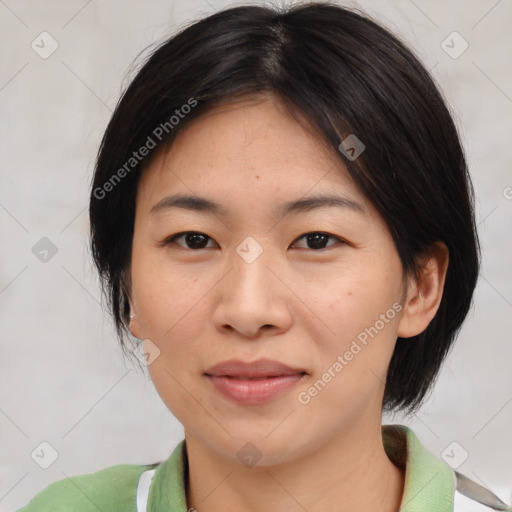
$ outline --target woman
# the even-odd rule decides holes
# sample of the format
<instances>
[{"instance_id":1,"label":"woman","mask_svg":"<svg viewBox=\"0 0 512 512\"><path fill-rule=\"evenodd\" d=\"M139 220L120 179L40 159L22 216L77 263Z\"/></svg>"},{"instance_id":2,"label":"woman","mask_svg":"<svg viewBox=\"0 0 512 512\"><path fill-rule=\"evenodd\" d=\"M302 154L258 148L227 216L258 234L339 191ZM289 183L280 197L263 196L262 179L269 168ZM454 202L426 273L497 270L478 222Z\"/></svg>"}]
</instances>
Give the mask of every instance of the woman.
<instances>
[{"instance_id":1,"label":"woman","mask_svg":"<svg viewBox=\"0 0 512 512\"><path fill-rule=\"evenodd\" d=\"M145 363L161 399L185 428L185 438L165 461L144 466L123 464L53 483L21 510L228 511L243 510L306 510L453 511L466 502L476 510L511 510L494 495L430 454L406 426L381 425L382 410L416 411L429 391L470 307L479 269L479 247L474 218L472 188L458 134L441 96L425 68L397 38L368 18L334 5L315 3L281 11L253 6L226 9L189 26L155 50L125 92L112 117L99 150L90 198L91 246L124 350L128 330L142 343Z\"/></svg>"}]
</instances>

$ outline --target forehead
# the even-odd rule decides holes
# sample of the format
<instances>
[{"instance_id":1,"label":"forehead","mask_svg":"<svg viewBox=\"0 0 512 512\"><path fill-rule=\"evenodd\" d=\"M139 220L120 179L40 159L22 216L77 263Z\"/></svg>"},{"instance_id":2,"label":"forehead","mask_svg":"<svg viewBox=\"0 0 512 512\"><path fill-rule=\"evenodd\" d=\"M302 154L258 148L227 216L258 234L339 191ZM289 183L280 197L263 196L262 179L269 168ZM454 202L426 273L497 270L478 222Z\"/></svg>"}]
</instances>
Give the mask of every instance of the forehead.
<instances>
[{"instance_id":1,"label":"forehead","mask_svg":"<svg viewBox=\"0 0 512 512\"><path fill-rule=\"evenodd\" d=\"M138 205L149 210L169 192L217 198L216 202L229 203L230 197L246 198L246 205L262 205L273 198L282 202L309 194L342 193L367 207L371 206L350 177L339 156L312 128L294 118L274 95L261 99L247 99L213 108L206 114L195 120L176 136L169 148L160 151L142 175L137 196Z\"/></svg>"}]
</instances>

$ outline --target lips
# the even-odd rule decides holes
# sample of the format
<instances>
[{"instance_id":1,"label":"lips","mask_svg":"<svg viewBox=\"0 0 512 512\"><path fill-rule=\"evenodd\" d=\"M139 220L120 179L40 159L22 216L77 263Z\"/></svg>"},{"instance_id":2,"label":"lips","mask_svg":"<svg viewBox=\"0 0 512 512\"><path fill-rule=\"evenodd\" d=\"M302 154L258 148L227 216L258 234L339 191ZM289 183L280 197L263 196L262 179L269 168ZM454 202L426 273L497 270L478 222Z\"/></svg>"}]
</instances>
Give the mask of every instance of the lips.
<instances>
[{"instance_id":1,"label":"lips","mask_svg":"<svg viewBox=\"0 0 512 512\"><path fill-rule=\"evenodd\" d=\"M209 376L220 377L229 377L247 380L268 378L272 377L287 376L299 374L307 374L306 370L302 368L294 368L274 360L268 359L260 359L253 362L246 362L239 360L231 360L222 362L206 370L205 374Z\"/></svg>"},{"instance_id":2,"label":"lips","mask_svg":"<svg viewBox=\"0 0 512 512\"><path fill-rule=\"evenodd\" d=\"M277 361L266 359L262 359L249 363L238 360L231 360L220 363L208 369L204 374L210 381L215 389L224 397L240 405L261 405L273 399L302 380L308 374L304 369L291 367Z\"/></svg>"}]
</instances>

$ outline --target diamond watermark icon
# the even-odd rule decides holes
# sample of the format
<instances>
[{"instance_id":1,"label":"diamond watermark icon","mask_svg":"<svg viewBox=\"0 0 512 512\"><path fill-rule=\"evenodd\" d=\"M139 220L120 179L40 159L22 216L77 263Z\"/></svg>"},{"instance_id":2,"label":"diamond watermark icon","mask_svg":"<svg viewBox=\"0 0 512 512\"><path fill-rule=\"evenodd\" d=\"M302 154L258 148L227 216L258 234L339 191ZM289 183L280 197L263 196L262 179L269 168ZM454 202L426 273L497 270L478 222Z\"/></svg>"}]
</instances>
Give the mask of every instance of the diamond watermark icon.
<instances>
[{"instance_id":1,"label":"diamond watermark icon","mask_svg":"<svg viewBox=\"0 0 512 512\"><path fill-rule=\"evenodd\" d=\"M248 442L237 452L237 456L240 461L246 466L250 468L254 466L258 461L262 455L258 448L252 443Z\"/></svg>"},{"instance_id":2,"label":"diamond watermark icon","mask_svg":"<svg viewBox=\"0 0 512 512\"><path fill-rule=\"evenodd\" d=\"M262 254L263 250L261 246L253 237L249 236L244 239L236 248L236 252L249 264L253 262Z\"/></svg>"},{"instance_id":3,"label":"diamond watermark icon","mask_svg":"<svg viewBox=\"0 0 512 512\"><path fill-rule=\"evenodd\" d=\"M454 441L445 448L441 454L441 458L449 465L454 469L456 469L462 465L466 461L469 456L469 454L458 442Z\"/></svg>"},{"instance_id":4,"label":"diamond watermark icon","mask_svg":"<svg viewBox=\"0 0 512 512\"><path fill-rule=\"evenodd\" d=\"M348 160L353 161L357 159L365 150L365 146L361 140L354 134L351 134L342 141L338 147L339 149L344 155Z\"/></svg>"},{"instance_id":5,"label":"diamond watermark icon","mask_svg":"<svg viewBox=\"0 0 512 512\"><path fill-rule=\"evenodd\" d=\"M463 38L461 34L456 31L454 31L447 36L441 43L441 48L453 59L457 59L466 51L469 46L468 42Z\"/></svg>"},{"instance_id":6,"label":"diamond watermark icon","mask_svg":"<svg viewBox=\"0 0 512 512\"><path fill-rule=\"evenodd\" d=\"M58 42L47 31L43 31L32 41L31 46L34 51L43 59L47 59L56 51L59 46Z\"/></svg>"},{"instance_id":7,"label":"diamond watermark icon","mask_svg":"<svg viewBox=\"0 0 512 512\"><path fill-rule=\"evenodd\" d=\"M161 352L157 345L148 338L142 340L141 346L142 348L142 353L136 353L136 357L144 364L147 366L151 365L159 356Z\"/></svg>"},{"instance_id":8,"label":"diamond watermark icon","mask_svg":"<svg viewBox=\"0 0 512 512\"><path fill-rule=\"evenodd\" d=\"M57 451L51 444L46 441L42 441L32 452L31 457L42 469L46 469L50 467L57 459L59 455Z\"/></svg>"},{"instance_id":9,"label":"diamond watermark icon","mask_svg":"<svg viewBox=\"0 0 512 512\"><path fill-rule=\"evenodd\" d=\"M58 250L56 245L47 237L42 237L32 248L32 253L43 263L47 263L56 254Z\"/></svg>"}]
</instances>

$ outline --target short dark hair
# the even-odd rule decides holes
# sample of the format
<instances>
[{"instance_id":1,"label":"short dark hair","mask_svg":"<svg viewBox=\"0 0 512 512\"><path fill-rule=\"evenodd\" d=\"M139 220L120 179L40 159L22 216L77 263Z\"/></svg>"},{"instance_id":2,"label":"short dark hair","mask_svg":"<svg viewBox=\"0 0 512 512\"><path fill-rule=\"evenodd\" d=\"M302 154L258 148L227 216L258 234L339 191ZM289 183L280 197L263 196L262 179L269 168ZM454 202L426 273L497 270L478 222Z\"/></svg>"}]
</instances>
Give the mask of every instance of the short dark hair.
<instances>
[{"instance_id":1,"label":"short dark hair","mask_svg":"<svg viewBox=\"0 0 512 512\"><path fill-rule=\"evenodd\" d=\"M359 12L326 2L277 8L248 5L222 10L189 25L152 51L118 102L99 147L90 197L91 250L123 350L126 346L124 335L129 334L128 269L130 265L137 188L142 170L148 166L157 151L171 143L177 133L215 106L248 96L271 93L282 100L291 114L306 121L337 153L356 183L388 224L405 273L417 273L418 256L426 254L434 241L442 241L448 246L450 256L443 296L437 313L424 332L410 339L398 338L388 370L382 409L414 412L427 395L470 307L479 272L480 250L474 215L474 194L464 155L454 122L437 86L423 65L397 36ZM342 140L354 134L366 148L356 160L338 149ZM144 159L138 152L142 147L152 148Z\"/></svg>"}]
</instances>

